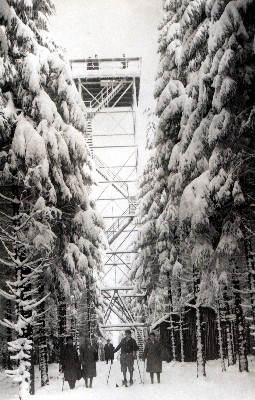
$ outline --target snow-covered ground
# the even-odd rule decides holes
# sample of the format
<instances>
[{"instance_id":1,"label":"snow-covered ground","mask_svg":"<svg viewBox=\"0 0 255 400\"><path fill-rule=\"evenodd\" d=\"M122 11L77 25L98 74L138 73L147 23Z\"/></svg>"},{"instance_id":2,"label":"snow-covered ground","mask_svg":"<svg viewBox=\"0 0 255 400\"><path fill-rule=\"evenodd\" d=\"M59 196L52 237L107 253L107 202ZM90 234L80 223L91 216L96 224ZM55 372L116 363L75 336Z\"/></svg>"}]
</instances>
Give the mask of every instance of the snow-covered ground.
<instances>
[{"instance_id":1,"label":"snow-covered ground","mask_svg":"<svg viewBox=\"0 0 255 400\"><path fill-rule=\"evenodd\" d=\"M196 379L196 363L186 363L182 365L181 363L164 363L161 384L155 383L151 386L148 373L145 377L145 385L140 384L139 376L137 365L134 376L136 380L134 386L128 388L122 387L116 387L116 383L120 385L121 379L119 362L115 360L112 368L108 385L106 386L107 377L109 370L109 366L101 362L97 364L97 378L94 379L94 384L92 389L86 389L84 383L83 379L76 383L76 389L70 390L66 381L62 393L62 374L58 374L58 365L55 364L50 366L50 384L43 388L39 388L39 376L37 376L36 383L36 394L31 398L34 400L139 400L167 400L255 400L255 358L251 358L249 363L250 373L239 373L236 365L227 369L225 373L221 372L220 361L210 361L206 363L207 377L202 379ZM1 389L0 396L1 400L18 400L17 385L12 383L10 379L6 378L4 374L0 374L0 383ZM139 362L141 373L143 375L143 363Z\"/></svg>"}]
</instances>

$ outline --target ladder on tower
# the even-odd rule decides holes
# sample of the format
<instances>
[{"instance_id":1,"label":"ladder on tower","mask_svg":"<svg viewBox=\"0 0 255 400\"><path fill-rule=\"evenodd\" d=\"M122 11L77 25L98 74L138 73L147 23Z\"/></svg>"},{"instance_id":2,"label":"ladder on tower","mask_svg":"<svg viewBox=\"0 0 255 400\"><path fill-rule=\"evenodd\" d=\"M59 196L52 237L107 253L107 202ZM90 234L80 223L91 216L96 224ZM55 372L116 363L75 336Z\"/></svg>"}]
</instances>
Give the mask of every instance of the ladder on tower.
<instances>
[{"instance_id":1,"label":"ladder on tower","mask_svg":"<svg viewBox=\"0 0 255 400\"><path fill-rule=\"evenodd\" d=\"M116 86L112 86L110 87L110 91L108 86L104 87L100 92L92 101L90 105L91 109L92 109L91 112L96 113L97 113L104 107L109 106L110 101L115 97L124 86L126 82L124 81L120 81Z\"/></svg>"},{"instance_id":2,"label":"ladder on tower","mask_svg":"<svg viewBox=\"0 0 255 400\"><path fill-rule=\"evenodd\" d=\"M144 328L137 327L136 330L136 338L139 349L139 358L142 358L143 356L145 345L145 341Z\"/></svg>"},{"instance_id":3,"label":"ladder on tower","mask_svg":"<svg viewBox=\"0 0 255 400\"><path fill-rule=\"evenodd\" d=\"M113 187L123 196L127 199L129 198L128 188L128 184L119 176L113 171L111 167L104 163L100 158L95 155L94 158L95 163L97 172L105 179L110 182L111 182Z\"/></svg>"},{"instance_id":4,"label":"ladder on tower","mask_svg":"<svg viewBox=\"0 0 255 400\"><path fill-rule=\"evenodd\" d=\"M86 141L90 150L92 156L93 158L93 143L92 126L92 121L91 117L88 116L87 119L87 124L86 137Z\"/></svg>"},{"instance_id":5,"label":"ladder on tower","mask_svg":"<svg viewBox=\"0 0 255 400\"><path fill-rule=\"evenodd\" d=\"M106 232L106 236L108 240L109 245L111 245L124 230L131 222L135 216L135 206L133 207L128 207L122 215L108 228ZM129 211L133 211L132 215Z\"/></svg>"}]
</instances>

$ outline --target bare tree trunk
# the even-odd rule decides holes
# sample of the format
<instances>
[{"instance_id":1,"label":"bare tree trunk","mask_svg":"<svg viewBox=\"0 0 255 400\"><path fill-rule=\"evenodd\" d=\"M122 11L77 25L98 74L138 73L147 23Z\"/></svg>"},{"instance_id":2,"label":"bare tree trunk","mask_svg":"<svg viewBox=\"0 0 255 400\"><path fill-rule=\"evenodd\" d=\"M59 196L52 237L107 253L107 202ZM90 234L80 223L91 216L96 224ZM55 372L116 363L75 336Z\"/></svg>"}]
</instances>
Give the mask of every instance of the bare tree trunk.
<instances>
[{"instance_id":1,"label":"bare tree trunk","mask_svg":"<svg viewBox=\"0 0 255 400\"><path fill-rule=\"evenodd\" d=\"M201 312L202 314L202 309L200 305L198 303L198 299L200 280L200 272L194 265L193 268L194 290L195 303L196 305L196 331L197 353L197 377L206 376L205 365L204 349L202 341L202 324L201 326L202 319Z\"/></svg>"},{"instance_id":2,"label":"bare tree trunk","mask_svg":"<svg viewBox=\"0 0 255 400\"><path fill-rule=\"evenodd\" d=\"M41 385L42 387L48 384L49 383L48 368L48 361L47 340L46 332L45 315L45 304L44 302L40 304L38 308L39 318L38 317L39 330L38 335L39 333L39 362L41 377ZM42 295L40 296L43 297L44 293L44 287L42 283L38 292Z\"/></svg>"},{"instance_id":3,"label":"bare tree trunk","mask_svg":"<svg viewBox=\"0 0 255 400\"><path fill-rule=\"evenodd\" d=\"M240 284L237 273L237 268L235 260L230 260L233 268L232 278L235 309L236 321L236 325L237 345L238 349L239 367L239 372L248 371L248 363L246 347L245 328L245 324L243 312L241 304L240 288Z\"/></svg>"},{"instance_id":4,"label":"bare tree trunk","mask_svg":"<svg viewBox=\"0 0 255 400\"><path fill-rule=\"evenodd\" d=\"M62 350L64 346L64 342L66 334L66 303L62 301L58 305L58 349L58 358L60 362L60 355Z\"/></svg>"},{"instance_id":5,"label":"bare tree trunk","mask_svg":"<svg viewBox=\"0 0 255 400\"><path fill-rule=\"evenodd\" d=\"M30 395L34 395L35 391L35 385L34 362L34 353L33 334L33 330L31 322L26 324L21 332L23 333L18 334L18 338L23 338L27 340L32 340L31 349L26 351L30 364L27 368L29 375L26 380L29 385L29 391ZM26 260L26 247L20 243L17 234L15 234L15 239L13 243L13 249L15 253L15 258L20 261L20 265L16 269L16 280L21 281L28 276L31 272L31 268L27 267L26 264L22 266L22 261ZM29 282L23 286L23 289L20 293L20 302L17 307L17 311L20 315L26 321L32 320L32 309L26 310L25 311L22 302L27 302L32 299L31 291L32 289L32 284ZM20 223L20 217L19 219L20 209L20 188L15 182L12 186L12 193L13 197L16 201L13 205L13 216L17 217L15 221L15 228L19 227ZM22 392L22 389L19 391Z\"/></svg>"},{"instance_id":6,"label":"bare tree trunk","mask_svg":"<svg viewBox=\"0 0 255 400\"><path fill-rule=\"evenodd\" d=\"M221 361L221 365L222 371L226 371L225 361L224 360L223 343L222 330L221 323L220 310L220 306L218 301L217 312L217 319L218 333L219 349Z\"/></svg>"},{"instance_id":7,"label":"bare tree trunk","mask_svg":"<svg viewBox=\"0 0 255 400\"><path fill-rule=\"evenodd\" d=\"M77 304L74 298L73 297L71 304L71 333L73 337L78 353L79 351L79 336L77 326Z\"/></svg>"},{"instance_id":8,"label":"bare tree trunk","mask_svg":"<svg viewBox=\"0 0 255 400\"><path fill-rule=\"evenodd\" d=\"M77 323L77 327L79 339L79 343L80 343L85 340L84 339L88 337L87 335L88 329L88 322L87 303L87 291L86 288L83 292L81 299L79 301L77 306L78 310L77 314L78 318Z\"/></svg>"},{"instance_id":9,"label":"bare tree trunk","mask_svg":"<svg viewBox=\"0 0 255 400\"><path fill-rule=\"evenodd\" d=\"M226 334L227 348L226 350L228 362L228 366L233 365L235 364L236 360L235 354L234 351L234 343L232 330L232 326L231 319L229 302L228 293L227 294L228 289L226 286L223 290L223 298L221 303L222 305L220 311L222 315L221 319L224 321L224 325Z\"/></svg>"},{"instance_id":10,"label":"bare tree trunk","mask_svg":"<svg viewBox=\"0 0 255 400\"><path fill-rule=\"evenodd\" d=\"M12 315L13 309L12 304L10 300L6 300L6 304L5 317L7 320L12 320ZM9 351L6 355L6 364L5 366L7 370L11 369L12 363L11 361ZM13 339L12 331L10 328L6 328L7 342L7 343L12 341Z\"/></svg>"},{"instance_id":11,"label":"bare tree trunk","mask_svg":"<svg viewBox=\"0 0 255 400\"><path fill-rule=\"evenodd\" d=\"M180 326L179 330L180 336L181 355L181 362L184 362L185 361L184 350L184 346L183 329L183 314L181 311L180 316Z\"/></svg>"},{"instance_id":12,"label":"bare tree trunk","mask_svg":"<svg viewBox=\"0 0 255 400\"><path fill-rule=\"evenodd\" d=\"M169 316L170 324L171 343L171 344L173 360L176 361L176 347L174 333L173 313L172 295L171 286L171 279L169 271L167 274L168 278L168 298L169 308L170 318Z\"/></svg>"},{"instance_id":13,"label":"bare tree trunk","mask_svg":"<svg viewBox=\"0 0 255 400\"><path fill-rule=\"evenodd\" d=\"M245 251L247 263L247 267L249 275L249 286L251 293L251 301L252 315L252 319L253 327L255 324L255 266L254 253L252 250L251 240L250 238L246 236L244 241L245 247Z\"/></svg>"},{"instance_id":14,"label":"bare tree trunk","mask_svg":"<svg viewBox=\"0 0 255 400\"><path fill-rule=\"evenodd\" d=\"M30 364L31 364L29 369L30 377L30 395L34 395L35 393L35 381L34 360L34 344L32 344L32 348L28 352L30 356ZM28 324L26 328L24 331L23 337L27 338L33 342L33 328L31 324ZM23 292L23 296L24 300L31 300L32 298L30 294L26 295L32 290L32 285L28 284L30 285L26 285L25 289ZM32 317L32 312L31 310L25 311L23 309L23 317L28 320ZM23 280L31 271L30 268L23 270L21 275Z\"/></svg>"},{"instance_id":15,"label":"bare tree trunk","mask_svg":"<svg viewBox=\"0 0 255 400\"><path fill-rule=\"evenodd\" d=\"M90 279L88 275L86 278L86 299L87 319L87 323L86 330L85 334L87 338L91 339L91 303L90 286Z\"/></svg>"},{"instance_id":16,"label":"bare tree trunk","mask_svg":"<svg viewBox=\"0 0 255 400\"><path fill-rule=\"evenodd\" d=\"M197 377L204 376L206 376L205 367L205 361L203 347L202 338L201 311L201 307L199 306L197 307L196 308L196 330L197 350Z\"/></svg>"}]
</instances>

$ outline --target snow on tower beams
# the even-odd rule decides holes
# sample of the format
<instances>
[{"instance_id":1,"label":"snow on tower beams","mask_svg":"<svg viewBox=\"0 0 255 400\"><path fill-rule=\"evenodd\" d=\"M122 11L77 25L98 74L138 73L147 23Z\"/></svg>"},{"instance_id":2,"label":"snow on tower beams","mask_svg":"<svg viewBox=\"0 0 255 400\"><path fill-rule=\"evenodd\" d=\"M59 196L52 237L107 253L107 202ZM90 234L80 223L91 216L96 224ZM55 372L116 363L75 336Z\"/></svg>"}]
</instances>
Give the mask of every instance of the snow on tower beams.
<instances>
[{"instance_id":1,"label":"snow on tower beams","mask_svg":"<svg viewBox=\"0 0 255 400\"><path fill-rule=\"evenodd\" d=\"M125 302L124 297L143 297L146 295L146 291L140 292L134 292L134 286L114 286L112 287L104 287L100 290L104 298L104 301L107 306L104 316L104 324L106 324L110 316L111 312L115 314L123 323L135 323L135 322ZM119 291L120 292L125 292L124 295L120 295Z\"/></svg>"},{"instance_id":2,"label":"snow on tower beams","mask_svg":"<svg viewBox=\"0 0 255 400\"><path fill-rule=\"evenodd\" d=\"M106 308L104 316L104 323L99 327L105 331L115 331L124 330L128 328L134 330L138 345L139 349L139 357L143 357L142 356L144 349L144 330L147 330L148 325L144 323L135 321L125 301L126 297L146 297L146 289L144 288L135 289L133 286L110 286L101 288L101 292L104 298L104 302L107 307ZM107 323L109 319L111 314L115 314L118 318L120 322L114 323ZM119 294L122 292L125 294Z\"/></svg>"},{"instance_id":3,"label":"snow on tower beams","mask_svg":"<svg viewBox=\"0 0 255 400\"><path fill-rule=\"evenodd\" d=\"M119 323L117 324L107 324L101 325L101 328L108 330L116 330L121 329L119 330L131 328L136 328L141 327L139 328L145 327L149 326L148 325L144 323Z\"/></svg>"},{"instance_id":4,"label":"snow on tower beams","mask_svg":"<svg viewBox=\"0 0 255 400\"><path fill-rule=\"evenodd\" d=\"M141 58L123 58L100 59L96 57L71 61L73 76L87 108L89 121L89 127L88 144L92 150L98 177L99 189L97 195L97 206L106 223L106 234L110 248L107 254L108 258L105 264L105 273L103 279L113 276L116 283L123 275L127 277L127 272L130 268L130 257L132 253L131 244L134 240L136 229L135 213L136 209L136 177L137 157L136 134L136 112L140 86Z\"/></svg>"},{"instance_id":5,"label":"snow on tower beams","mask_svg":"<svg viewBox=\"0 0 255 400\"><path fill-rule=\"evenodd\" d=\"M136 104L138 101L140 85L141 63L141 58L124 58L101 59L93 58L71 60L72 73L85 104L89 113L94 114L101 110L104 107L115 108L130 107L134 105L134 93L136 97L135 102Z\"/></svg>"},{"instance_id":6,"label":"snow on tower beams","mask_svg":"<svg viewBox=\"0 0 255 400\"><path fill-rule=\"evenodd\" d=\"M124 78L140 78L141 72L141 58L139 57L125 58L127 57L115 58L89 58L83 59L76 59L70 61L72 70L72 74L74 79L80 79L84 78L91 79L100 77L101 78L117 78L115 77Z\"/></svg>"},{"instance_id":7,"label":"snow on tower beams","mask_svg":"<svg viewBox=\"0 0 255 400\"><path fill-rule=\"evenodd\" d=\"M135 289L132 287L134 286L115 286L111 287L105 287L101 288L101 292L116 291L122 290L126 291Z\"/></svg>"}]
</instances>

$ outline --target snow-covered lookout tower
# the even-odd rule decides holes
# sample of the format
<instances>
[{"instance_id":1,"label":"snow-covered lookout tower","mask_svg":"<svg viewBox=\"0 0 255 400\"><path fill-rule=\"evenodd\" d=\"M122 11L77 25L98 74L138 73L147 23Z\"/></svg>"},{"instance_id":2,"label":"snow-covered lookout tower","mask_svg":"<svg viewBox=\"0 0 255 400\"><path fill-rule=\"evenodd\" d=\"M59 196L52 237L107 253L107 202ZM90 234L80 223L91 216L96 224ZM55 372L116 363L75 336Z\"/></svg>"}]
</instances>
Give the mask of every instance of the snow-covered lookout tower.
<instances>
[{"instance_id":1,"label":"snow-covered lookout tower","mask_svg":"<svg viewBox=\"0 0 255 400\"><path fill-rule=\"evenodd\" d=\"M111 279L116 285L127 272L130 267L131 249L131 244L136 227L134 219L136 207L137 152L136 135L136 112L139 95L141 67L141 58L126 58L105 59L93 58L71 61L73 76L87 108L88 118L88 139L98 174L99 187L96 197L98 210L105 219L106 234L110 247L104 269L107 283Z\"/></svg>"},{"instance_id":2,"label":"snow-covered lookout tower","mask_svg":"<svg viewBox=\"0 0 255 400\"><path fill-rule=\"evenodd\" d=\"M106 226L106 234L110 248L107 252L107 258L104 268L105 273L103 280L104 286L113 288L121 286L123 278L127 277L133 252L132 244L136 230L135 212L136 208L137 155L136 132L136 113L139 96L141 67L141 58L126 58L123 54L123 58L90 58L71 61L73 76L87 108L88 120L88 142L92 152L98 174L99 189L96 196L98 210L104 218ZM112 298L105 320L105 326L107 330L107 321L109 317L109 310L114 311L117 307L119 312L115 315L126 315L125 304L111 304L115 297L106 289L102 292L107 302ZM130 318L126 321L122 319L123 327L136 323ZM116 325L116 329L121 327Z\"/></svg>"}]
</instances>

